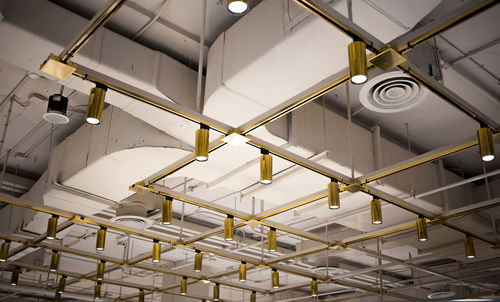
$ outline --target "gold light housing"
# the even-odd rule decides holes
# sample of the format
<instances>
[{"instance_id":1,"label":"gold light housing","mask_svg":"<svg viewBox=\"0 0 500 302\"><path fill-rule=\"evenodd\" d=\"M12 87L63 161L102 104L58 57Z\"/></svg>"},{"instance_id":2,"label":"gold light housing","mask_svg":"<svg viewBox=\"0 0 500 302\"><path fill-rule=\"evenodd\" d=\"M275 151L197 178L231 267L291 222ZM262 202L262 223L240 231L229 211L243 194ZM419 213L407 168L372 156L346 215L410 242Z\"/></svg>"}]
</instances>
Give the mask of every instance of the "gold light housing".
<instances>
[{"instance_id":1,"label":"gold light housing","mask_svg":"<svg viewBox=\"0 0 500 302\"><path fill-rule=\"evenodd\" d=\"M316 277L315 279L314 277L311 281L311 293L312 297L317 297L318 295L318 285Z\"/></svg>"},{"instance_id":2,"label":"gold light housing","mask_svg":"<svg viewBox=\"0 0 500 302\"><path fill-rule=\"evenodd\" d=\"M272 288L276 289L279 288L279 271L278 273L277 269L272 269Z\"/></svg>"},{"instance_id":3,"label":"gold light housing","mask_svg":"<svg viewBox=\"0 0 500 302\"><path fill-rule=\"evenodd\" d=\"M366 50L366 46L364 42L360 41L354 41L348 45L348 51L350 71L350 76L352 84L361 84L367 82L367 67Z\"/></svg>"},{"instance_id":4,"label":"gold light housing","mask_svg":"<svg viewBox=\"0 0 500 302\"><path fill-rule=\"evenodd\" d=\"M207 161L208 159L209 147L209 127L203 124L200 124L200 129L196 130L195 149L195 159L198 161Z\"/></svg>"},{"instance_id":5,"label":"gold light housing","mask_svg":"<svg viewBox=\"0 0 500 302\"><path fill-rule=\"evenodd\" d=\"M202 268L202 262L203 256L201 252L202 251L196 250L195 254L194 269L195 272L201 272Z\"/></svg>"},{"instance_id":6,"label":"gold light housing","mask_svg":"<svg viewBox=\"0 0 500 302\"><path fill-rule=\"evenodd\" d=\"M381 203L380 199L376 198L373 198L371 202L371 210L372 224L382 224L382 218Z\"/></svg>"},{"instance_id":7,"label":"gold light housing","mask_svg":"<svg viewBox=\"0 0 500 302\"><path fill-rule=\"evenodd\" d=\"M182 295L186 295L187 291L187 284L188 278L186 277L182 277L180 289L180 294Z\"/></svg>"},{"instance_id":8,"label":"gold light housing","mask_svg":"<svg viewBox=\"0 0 500 302\"><path fill-rule=\"evenodd\" d=\"M244 261L242 261L239 267L239 281L242 282L246 282L246 262Z\"/></svg>"},{"instance_id":9,"label":"gold light housing","mask_svg":"<svg viewBox=\"0 0 500 302\"><path fill-rule=\"evenodd\" d=\"M105 240L107 227L100 227L100 228L97 232L96 245L96 250L99 251L103 251L105 247Z\"/></svg>"},{"instance_id":10,"label":"gold light housing","mask_svg":"<svg viewBox=\"0 0 500 302\"><path fill-rule=\"evenodd\" d=\"M143 289L139 289L139 296L138 301L140 302L144 302L145 300L145 294Z\"/></svg>"},{"instance_id":11,"label":"gold light housing","mask_svg":"<svg viewBox=\"0 0 500 302\"><path fill-rule=\"evenodd\" d=\"M11 241L9 240L5 240L2 244L0 251L0 262L5 262L7 259Z\"/></svg>"},{"instance_id":12,"label":"gold light housing","mask_svg":"<svg viewBox=\"0 0 500 302\"><path fill-rule=\"evenodd\" d=\"M220 301L220 285L219 283L215 283L215 285L213 289L213 300L216 301Z\"/></svg>"},{"instance_id":13,"label":"gold light housing","mask_svg":"<svg viewBox=\"0 0 500 302\"><path fill-rule=\"evenodd\" d=\"M428 240L427 229L426 221L425 217L421 216L419 216L416 221L417 231L418 240L422 242L426 241Z\"/></svg>"},{"instance_id":14,"label":"gold light housing","mask_svg":"<svg viewBox=\"0 0 500 302\"><path fill-rule=\"evenodd\" d=\"M103 280L105 268L105 264L106 262L105 260L101 260L98 262L97 269L96 279L100 281L101 280Z\"/></svg>"},{"instance_id":15,"label":"gold light housing","mask_svg":"<svg viewBox=\"0 0 500 302\"><path fill-rule=\"evenodd\" d=\"M160 252L161 246L158 239L157 241L156 239L154 240L153 241L153 249L152 262L155 263L159 263L160 261Z\"/></svg>"},{"instance_id":16,"label":"gold light housing","mask_svg":"<svg viewBox=\"0 0 500 302\"><path fill-rule=\"evenodd\" d=\"M486 126L482 126L477 132L478 142L479 147L481 156L481 159L486 162L491 161L495 158L495 154L493 137L492 130Z\"/></svg>"},{"instance_id":17,"label":"gold light housing","mask_svg":"<svg viewBox=\"0 0 500 302\"><path fill-rule=\"evenodd\" d=\"M234 219L232 215L227 215L227 218L225 219L224 226L224 237L225 241L233 241L234 239Z\"/></svg>"},{"instance_id":18,"label":"gold light housing","mask_svg":"<svg viewBox=\"0 0 500 302\"><path fill-rule=\"evenodd\" d=\"M247 12L248 10L248 0L227 0L227 7L228 11L234 14L243 14Z\"/></svg>"},{"instance_id":19,"label":"gold light housing","mask_svg":"<svg viewBox=\"0 0 500 302\"><path fill-rule=\"evenodd\" d=\"M331 179L330 183L328 185L328 204L330 209L336 209L340 208L340 192L338 183L336 179Z\"/></svg>"},{"instance_id":20,"label":"gold light housing","mask_svg":"<svg viewBox=\"0 0 500 302\"><path fill-rule=\"evenodd\" d=\"M253 291L252 292L250 295L250 302L256 302L256 293L257 292Z\"/></svg>"},{"instance_id":21,"label":"gold light housing","mask_svg":"<svg viewBox=\"0 0 500 302\"><path fill-rule=\"evenodd\" d=\"M475 258L475 250L474 246L473 237L468 234L465 237L464 241L466 254L466 257L469 259Z\"/></svg>"},{"instance_id":22,"label":"gold light housing","mask_svg":"<svg viewBox=\"0 0 500 302\"><path fill-rule=\"evenodd\" d=\"M163 201L162 204L162 209L161 224L164 225L171 225L172 223L172 204L173 200L172 198L167 196Z\"/></svg>"},{"instance_id":23,"label":"gold light housing","mask_svg":"<svg viewBox=\"0 0 500 302\"><path fill-rule=\"evenodd\" d=\"M58 268L59 263L59 259L60 255L58 251L54 250L52 252L50 267L50 271L52 272L56 272Z\"/></svg>"},{"instance_id":24,"label":"gold light housing","mask_svg":"<svg viewBox=\"0 0 500 302\"><path fill-rule=\"evenodd\" d=\"M57 226L58 220L58 216L56 215L52 215L49 219L48 221L46 234L46 238L52 240L53 240L56 238Z\"/></svg>"},{"instance_id":25,"label":"gold light housing","mask_svg":"<svg viewBox=\"0 0 500 302\"><path fill-rule=\"evenodd\" d=\"M87 123L94 125L98 125L101 122L104 105L104 103L107 87L101 84L97 83L95 88L92 88L90 94L88 106L86 116L85 118Z\"/></svg>"},{"instance_id":26,"label":"gold light housing","mask_svg":"<svg viewBox=\"0 0 500 302\"><path fill-rule=\"evenodd\" d=\"M272 180L272 156L270 155L268 150L262 149L261 150L260 170L260 183L263 184L271 184Z\"/></svg>"},{"instance_id":27,"label":"gold light housing","mask_svg":"<svg viewBox=\"0 0 500 302\"><path fill-rule=\"evenodd\" d=\"M58 290L57 288L57 293L62 294L60 293L64 293L67 277L68 276L63 275L59 281Z\"/></svg>"},{"instance_id":28,"label":"gold light housing","mask_svg":"<svg viewBox=\"0 0 500 302\"><path fill-rule=\"evenodd\" d=\"M272 226L268 232L268 250L269 252L273 252L277 250L276 230L275 228L274 228Z\"/></svg>"},{"instance_id":29,"label":"gold light housing","mask_svg":"<svg viewBox=\"0 0 500 302\"><path fill-rule=\"evenodd\" d=\"M101 292L102 282L98 281L95 285L94 294L94 298L95 300L99 300L101 297Z\"/></svg>"},{"instance_id":30,"label":"gold light housing","mask_svg":"<svg viewBox=\"0 0 500 302\"><path fill-rule=\"evenodd\" d=\"M57 292L54 297L54 301L56 302L60 302L61 296L61 294Z\"/></svg>"},{"instance_id":31,"label":"gold light housing","mask_svg":"<svg viewBox=\"0 0 500 302\"><path fill-rule=\"evenodd\" d=\"M11 279L11 284L12 286L16 286L18 282L19 276L19 268L17 267L16 266L12 272Z\"/></svg>"}]
</instances>

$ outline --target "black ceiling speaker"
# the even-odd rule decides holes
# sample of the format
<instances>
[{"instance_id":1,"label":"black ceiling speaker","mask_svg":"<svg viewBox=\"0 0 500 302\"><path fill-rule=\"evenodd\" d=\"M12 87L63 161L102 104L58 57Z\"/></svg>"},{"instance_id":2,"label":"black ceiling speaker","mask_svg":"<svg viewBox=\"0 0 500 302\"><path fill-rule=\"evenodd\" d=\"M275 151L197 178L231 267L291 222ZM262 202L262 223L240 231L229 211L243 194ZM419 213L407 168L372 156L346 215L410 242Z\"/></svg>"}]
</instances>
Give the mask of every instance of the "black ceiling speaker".
<instances>
[{"instance_id":1,"label":"black ceiling speaker","mask_svg":"<svg viewBox=\"0 0 500 302\"><path fill-rule=\"evenodd\" d=\"M47 112L43 116L44 119L49 122L55 124L65 124L69 122L69 119L66 114L68 105L68 98L60 94L55 94L50 96L48 101Z\"/></svg>"}]
</instances>

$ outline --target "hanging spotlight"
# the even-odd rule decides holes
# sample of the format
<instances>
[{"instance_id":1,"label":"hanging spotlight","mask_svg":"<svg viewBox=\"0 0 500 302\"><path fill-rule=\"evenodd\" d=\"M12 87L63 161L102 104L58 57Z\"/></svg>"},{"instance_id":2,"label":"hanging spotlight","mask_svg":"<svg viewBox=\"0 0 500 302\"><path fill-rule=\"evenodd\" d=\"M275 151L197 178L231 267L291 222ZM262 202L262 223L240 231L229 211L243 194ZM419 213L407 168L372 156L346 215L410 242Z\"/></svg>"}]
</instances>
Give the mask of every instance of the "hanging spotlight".
<instances>
[{"instance_id":1,"label":"hanging spotlight","mask_svg":"<svg viewBox=\"0 0 500 302\"><path fill-rule=\"evenodd\" d=\"M220 301L220 285L219 283L215 283L215 285L213 289L213 300L216 301Z\"/></svg>"},{"instance_id":2,"label":"hanging spotlight","mask_svg":"<svg viewBox=\"0 0 500 302\"><path fill-rule=\"evenodd\" d=\"M94 298L95 300L99 300L101 297L101 290L102 282L98 281L95 285L94 294Z\"/></svg>"},{"instance_id":3,"label":"hanging spotlight","mask_svg":"<svg viewBox=\"0 0 500 302\"><path fill-rule=\"evenodd\" d=\"M196 130L195 151L195 159L198 161L207 161L208 159L209 147L209 127L203 124L200 124L200 129Z\"/></svg>"},{"instance_id":4,"label":"hanging spotlight","mask_svg":"<svg viewBox=\"0 0 500 302\"><path fill-rule=\"evenodd\" d=\"M354 41L348 45L348 54L349 58L350 72L351 82L354 84L361 84L367 82L367 71L366 48L366 44L362 41Z\"/></svg>"},{"instance_id":5,"label":"hanging spotlight","mask_svg":"<svg viewBox=\"0 0 500 302\"><path fill-rule=\"evenodd\" d=\"M271 184L272 180L272 156L270 155L268 150L262 149L261 150L260 170L260 183L263 184Z\"/></svg>"},{"instance_id":6,"label":"hanging spotlight","mask_svg":"<svg viewBox=\"0 0 500 302\"><path fill-rule=\"evenodd\" d=\"M100 228L97 232L96 246L96 250L99 251L103 251L105 247L105 240L107 227L100 227Z\"/></svg>"},{"instance_id":7,"label":"hanging spotlight","mask_svg":"<svg viewBox=\"0 0 500 302\"><path fill-rule=\"evenodd\" d=\"M234 14L242 14L248 11L248 0L228 0L227 3L227 8L229 11L230 12Z\"/></svg>"},{"instance_id":8,"label":"hanging spotlight","mask_svg":"<svg viewBox=\"0 0 500 302\"><path fill-rule=\"evenodd\" d=\"M153 242L153 249L152 262L155 263L159 263L160 261L160 250L161 246L159 242L159 240L154 239Z\"/></svg>"},{"instance_id":9,"label":"hanging spotlight","mask_svg":"<svg viewBox=\"0 0 500 302\"><path fill-rule=\"evenodd\" d=\"M49 97L49 99L46 113L43 114L43 119L51 123L56 124L65 124L69 122L69 119L66 114L68 105L68 98L63 96L62 94L54 94Z\"/></svg>"},{"instance_id":10,"label":"hanging spotlight","mask_svg":"<svg viewBox=\"0 0 500 302\"><path fill-rule=\"evenodd\" d=\"M244 261L242 261L239 267L239 278L240 282L245 282L246 280L246 262Z\"/></svg>"},{"instance_id":11,"label":"hanging spotlight","mask_svg":"<svg viewBox=\"0 0 500 302\"><path fill-rule=\"evenodd\" d=\"M63 275L62 275L61 280L60 278L58 288L56 292L60 294L64 292L66 283L67 276Z\"/></svg>"},{"instance_id":12,"label":"hanging spotlight","mask_svg":"<svg viewBox=\"0 0 500 302\"><path fill-rule=\"evenodd\" d=\"M371 210L372 224L382 224L382 219L381 202L379 198L373 198L371 202Z\"/></svg>"},{"instance_id":13,"label":"hanging spotlight","mask_svg":"<svg viewBox=\"0 0 500 302\"><path fill-rule=\"evenodd\" d=\"M227 218L225 219L224 226L224 235L225 241L233 241L234 239L234 219L232 215L227 215Z\"/></svg>"},{"instance_id":14,"label":"hanging spotlight","mask_svg":"<svg viewBox=\"0 0 500 302\"><path fill-rule=\"evenodd\" d=\"M61 296L61 294L57 292L56 293L54 297L54 301L56 302L60 302Z\"/></svg>"},{"instance_id":15,"label":"hanging spotlight","mask_svg":"<svg viewBox=\"0 0 500 302\"><path fill-rule=\"evenodd\" d=\"M7 259L11 241L9 240L5 240L2 244L0 251L0 262L5 262Z\"/></svg>"},{"instance_id":16,"label":"hanging spotlight","mask_svg":"<svg viewBox=\"0 0 500 302\"><path fill-rule=\"evenodd\" d=\"M279 271L278 273L277 269L272 269L272 287L275 289L279 288Z\"/></svg>"},{"instance_id":17,"label":"hanging spotlight","mask_svg":"<svg viewBox=\"0 0 500 302\"><path fill-rule=\"evenodd\" d=\"M104 103L107 87L99 83L96 83L96 87L91 89L88 106L86 116L86 122L93 125L97 125L101 123L103 109L104 107Z\"/></svg>"},{"instance_id":18,"label":"hanging spotlight","mask_svg":"<svg viewBox=\"0 0 500 302\"><path fill-rule=\"evenodd\" d=\"M180 290L180 294L182 295L186 295L187 291L187 282L188 278L186 277L182 277Z\"/></svg>"},{"instance_id":19,"label":"hanging spotlight","mask_svg":"<svg viewBox=\"0 0 500 302\"><path fill-rule=\"evenodd\" d=\"M46 234L46 238L52 240L54 240L56 236L57 229L58 215L53 215L49 218L48 222Z\"/></svg>"},{"instance_id":20,"label":"hanging spotlight","mask_svg":"<svg viewBox=\"0 0 500 302\"><path fill-rule=\"evenodd\" d=\"M317 297L318 295L318 285L317 280L316 278L312 278L311 283L311 293L312 297Z\"/></svg>"},{"instance_id":21,"label":"hanging spotlight","mask_svg":"<svg viewBox=\"0 0 500 302\"><path fill-rule=\"evenodd\" d=\"M196 250L195 253L194 270L196 272L201 272L202 268L202 264L203 256L201 252L202 251Z\"/></svg>"},{"instance_id":22,"label":"hanging spotlight","mask_svg":"<svg viewBox=\"0 0 500 302\"><path fill-rule=\"evenodd\" d=\"M250 302L256 302L256 293L257 292L253 291L252 292L250 295Z\"/></svg>"},{"instance_id":23,"label":"hanging spotlight","mask_svg":"<svg viewBox=\"0 0 500 302\"><path fill-rule=\"evenodd\" d=\"M466 234L464 242L465 244L466 257L469 259L475 258L475 250L474 246L473 237L468 234Z\"/></svg>"},{"instance_id":24,"label":"hanging spotlight","mask_svg":"<svg viewBox=\"0 0 500 302\"><path fill-rule=\"evenodd\" d=\"M106 262L105 260L101 260L98 262L97 269L96 279L99 281L103 280L105 268L105 264Z\"/></svg>"},{"instance_id":25,"label":"hanging spotlight","mask_svg":"<svg viewBox=\"0 0 500 302\"><path fill-rule=\"evenodd\" d=\"M419 241L423 242L428 240L427 232L426 219L422 216L420 214L416 222L418 239Z\"/></svg>"},{"instance_id":26,"label":"hanging spotlight","mask_svg":"<svg viewBox=\"0 0 500 302\"><path fill-rule=\"evenodd\" d=\"M16 286L18 282L19 276L19 268L17 267L16 266L12 272L11 279L11 284L12 286Z\"/></svg>"},{"instance_id":27,"label":"hanging spotlight","mask_svg":"<svg viewBox=\"0 0 500 302\"><path fill-rule=\"evenodd\" d=\"M145 300L145 294L143 289L139 289L139 295L138 302L144 302Z\"/></svg>"},{"instance_id":28,"label":"hanging spotlight","mask_svg":"<svg viewBox=\"0 0 500 302\"><path fill-rule=\"evenodd\" d=\"M328 204L330 209L336 209L340 208L340 194L338 182L337 180L332 178L329 184L328 185Z\"/></svg>"},{"instance_id":29,"label":"hanging spotlight","mask_svg":"<svg viewBox=\"0 0 500 302\"><path fill-rule=\"evenodd\" d=\"M161 224L165 225L169 225L172 224L172 204L173 198L166 196L162 203L162 209Z\"/></svg>"},{"instance_id":30,"label":"hanging spotlight","mask_svg":"<svg viewBox=\"0 0 500 302\"><path fill-rule=\"evenodd\" d=\"M273 252L277 250L276 232L276 228L271 227L269 231L268 232L268 250L269 252Z\"/></svg>"},{"instance_id":31,"label":"hanging spotlight","mask_svg":"<svg viewBox=\"0 0 500 302\"><path fill-rule=\"evenodd\" d=\"M477 131L478 143L482 160L486 162L488 161L492 161L495 157L494 143L493 138L492 131L490 128L483 124L481 124L481 128Z\"/></svg>"},{"instance_id":32,"label":"hanging spotlight","mask_svg":"<svg viewBox=\"0 0 500 302\"><path fill-rule=\"evenodd\" d=\"M59 262L59 257L60 255L58 251L54 250L52 252L50 267L50 271L52 272L56 272L58 268Z\"/></svg>"}]
</instances>

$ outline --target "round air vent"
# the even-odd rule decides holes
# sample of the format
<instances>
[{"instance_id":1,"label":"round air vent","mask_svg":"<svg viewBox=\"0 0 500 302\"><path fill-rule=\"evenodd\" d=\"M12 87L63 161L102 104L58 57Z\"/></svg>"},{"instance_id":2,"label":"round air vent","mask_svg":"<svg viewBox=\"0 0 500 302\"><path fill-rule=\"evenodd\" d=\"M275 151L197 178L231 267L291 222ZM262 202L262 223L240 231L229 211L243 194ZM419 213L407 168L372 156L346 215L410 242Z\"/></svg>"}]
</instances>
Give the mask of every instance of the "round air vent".
<instances>
[{"instance_id":1,"label":"round air vent","mask_svg":"<svg viewBox=\"0 0 500 302\"><path fill-rule=\"evenodd\" d=\"M391 72L388 72L375 77L366 83L361 89L359 94L360 100L364 107L370 110L378 112L386 113L401 112L413 108L422 102L428 94L428 90L411 78L407 76L402 72L398 71Z\"/></svg>"},{"instance_id":2,"label":"round air vent","mask_svg":"<svg viewBox=\"0 0 500 302\"><path fill-rule=\"evenodd\" d=\"M112 218L111 220L129 227L140 229L145 229L150 227L153 225L153 221L147 217L147 210L143 204L133 202L135 203L130 203L122 204L116 211L116 217Z\"/></svg>"},{"instance_id":3,"label":"round air vent","mask_svg":"<svg viewBox=\"0 0 500 302\"><path fill-rule=\"evenodd\" d=\"M428 294L428 298L431 299L435 300L438 299L444 299L449 298L455 295L454 294L454 293L450 291L437 291L439 292L435 292Z\"/></svg>"},{"instance_id":4,"label":"round air vent","mask_svg":"<svg viewBox=\"0 0 500 302\"><path fill-rule=\"evenodd\" d=\"M328 274L331 275L339 274L343 272L343 270L339 268L339 265L341 258L333 256L328 257L328 269L327 268L327 260L325 256L324 255L313 259L316 267L313 271L318 274L326 275L327 270L328 270Z\"/></svg>"}]
</instances>

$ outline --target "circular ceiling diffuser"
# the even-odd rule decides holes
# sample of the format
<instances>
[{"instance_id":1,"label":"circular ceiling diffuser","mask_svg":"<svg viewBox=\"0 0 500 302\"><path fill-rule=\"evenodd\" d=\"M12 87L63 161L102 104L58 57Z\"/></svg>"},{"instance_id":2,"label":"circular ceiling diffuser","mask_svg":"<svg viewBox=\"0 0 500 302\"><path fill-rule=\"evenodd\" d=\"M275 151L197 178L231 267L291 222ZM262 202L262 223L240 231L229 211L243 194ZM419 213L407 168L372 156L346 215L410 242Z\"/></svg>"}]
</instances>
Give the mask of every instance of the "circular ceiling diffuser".
<instances>
[{"instance_id":1,"label":"circular ceiling diffuser","mask_svg":"<svg viewBox=\"0 0 500 302\"><path fill-rule=\"evenodd\" d=\"M435 300L438 299L444 299L449 298L455 295L454 294L454 293L450 291L437 291L439 292L435 292L428 294L428 298L431 299Z\"/></svg>"},{"instance_id":2,"label":"circular ceiling diffuser","mask_svg":"<svg viewBox=\"0 0 500 302\"><path fill-rule=\"evenodd\" d=\"M375 77L366 83L361 89L359 95L360 100L364 107L375 112L388 113L401 112L413 108L422 102L428 94L428 90L411 78L407 76L402 72L398 71L394 71L392 72L388 72Z\"/></svg>"},{"instance_id":3,"label":"circular ceiling diffuser","mask_svg":"<svg viewBox=\"0 0 500 302\"><path fill-rule=\"evenodd\" d=\"M153 225L153 221L147 217L147 210L143 204L137 203L128 203L120 205L116 212L116 217L110 219L113 221L129 227L140 229L145 229L150 227Z\"/></svg>"}]
</instances>

